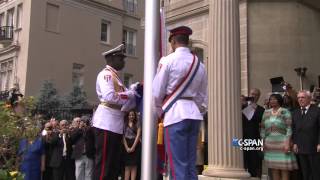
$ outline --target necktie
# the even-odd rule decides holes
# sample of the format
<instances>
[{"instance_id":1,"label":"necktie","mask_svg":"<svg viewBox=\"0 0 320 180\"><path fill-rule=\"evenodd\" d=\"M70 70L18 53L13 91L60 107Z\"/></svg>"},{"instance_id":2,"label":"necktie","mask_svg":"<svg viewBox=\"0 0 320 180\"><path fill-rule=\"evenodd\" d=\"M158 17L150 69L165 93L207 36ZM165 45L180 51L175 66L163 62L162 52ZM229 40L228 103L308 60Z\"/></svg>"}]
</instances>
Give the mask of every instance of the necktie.
<instances>
[{"instance_id":1,"label":"necktie","mask_svg":"<svg viewBox=\"0 0 320 180\"><path fill-rule=\"evenodd\" d=\"M306 113L306 108L302 108L302 115L303 117Z\"/></svg>"}]
</instances>

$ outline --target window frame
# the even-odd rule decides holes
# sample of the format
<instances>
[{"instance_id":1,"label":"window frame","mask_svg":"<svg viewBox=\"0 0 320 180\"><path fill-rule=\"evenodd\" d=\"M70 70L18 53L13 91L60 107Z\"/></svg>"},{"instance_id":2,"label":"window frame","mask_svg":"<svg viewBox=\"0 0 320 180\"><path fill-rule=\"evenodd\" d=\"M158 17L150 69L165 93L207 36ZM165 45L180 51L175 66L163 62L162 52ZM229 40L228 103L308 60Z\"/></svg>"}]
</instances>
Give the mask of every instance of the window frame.
<instances>
[{"instance_id":1,"label":"window frame","mask_svg":"<svg viewBox=\"0 0 320 180\"><path fill-rule=\"evenodd\" d=\"M22 28L22 24L23 10L23 3L21 3L17 5L16 20L16 27L17 29L21 29Z\"/></svg>"},{"instance_id":2,"label":"window frame","mask_svg":"<svg viewBox=\"0 0 320 180\"><path fill-rule=\"evenodd\" d=\"M128 28L123 28L123 34L122 32L123 36L123 42L125 42L126 47L125 51L126 55L131 56L132 56L136 57L137 53L136 51L137 41L137 30L132 29ZM131 32L133 36L132 40L132 44L130 41L129 43L130 37L128 35L130 34ZM129 52L128 50L129 48Z\"/></svg>"},{"instance_id":3,"label":"window frame","mask_svg":"<svg viewBox=\"0 0 320 180\"><path fill-rule=\"evenodd\" d=\"M0 91L4 91L8 90L13 86L14 70L14 60L11 58L0 62ZM2 75L5 74L4 81L5 79L4 86L2 81L3 79ZM4 65L2 64L6 64L4 70L3 67ZM8 76L9 72L11 72L10 75L9 74ZM11 66L9 66L10 64L11 62Z\"/></svg>"},{"instance_id":4,"label":"window frame","mask_svg":"<svg viewBox=\"0 0 320 180\"><path fill-rule=\"evenodd\" d=\"M136 0L123 0L123 7L125 11L129 14L133 15L137 15L138 9L138 1Z\"/></svg>"},{"instance_id":5,"label":"window frame","mask_svg":"<svg viewBox=\"0 0 320 180\"><path fill-rule=\"evenodd\" d=\"M14 17L15 12L15 8L13 8L15 7L8 9L6 13L6 26L10 26L14 27L15 22ZM12 12L11 20L11 24L9 24L9 20L10 22L9 18L9 14L11 14Z\"/></svg>"},{"instance_id":6,"label":"window frame","mask_svg":"<svg viewBox=\"0 0 320 180\"><path fill-rule=\"evenodd\" d=\"M110 44L111 40L110 42L111 25L111 22L106 20L102 19L100 23L100 42L106 44ZM102 30L104 23L106 26L106 30L104 33ZM103 33L106 38L106 40L104 40L102 39Z\"/></svg>"},{"instance_id":7,"label":"window frame","mask_svg":"<svg viewBox=\"0 0 320 180\"><path fill-rule=\"evenodd\" d=\"M134 78L133 74L129 73L124 73L123 76L123 82L126 87L129 87L133 82L133 76Z\"/></svg>"},{"instance_id":8,"label":"window frame","mask_svg":"<svg viewBox=\"0 0 320 180\"><path fill-rule=\"evenodd\" d=\"M45 23L44 25L45 31L53 33L59 34L60 30L60 20L61 12L60 8L61 8L59 4L56 4L51 2L47 2L46 4L45 15ZM57 8L57 12L58 10L57 15L56 27L55 29L51 29L48 25L48 6L58 7Z\"/></svg>"},{"instance_id":9,"label":"window frame","mask_svg":"<svg viewBox=\"0 0 320 180\"><path fill-rule=\"evenodd\" d=\"M72 66L72 84L75 86L83 87L84 85L84 71L85 65L83 64L77 63L73 63Z\"/></svg>"}]
</instances>

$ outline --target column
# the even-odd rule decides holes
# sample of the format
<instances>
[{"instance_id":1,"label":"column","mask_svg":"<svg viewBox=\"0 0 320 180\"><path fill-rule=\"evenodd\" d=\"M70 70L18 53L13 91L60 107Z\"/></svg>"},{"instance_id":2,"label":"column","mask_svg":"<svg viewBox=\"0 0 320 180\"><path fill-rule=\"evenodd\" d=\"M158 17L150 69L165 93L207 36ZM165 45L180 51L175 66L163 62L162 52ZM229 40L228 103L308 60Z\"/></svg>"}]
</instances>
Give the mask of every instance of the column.
<instances>
[{"instance_id":1,"label":"column","mask_svg":"<svg viewBox=\"0 0 320 180\"><path fill-rule=\"evenodd\" d=\"M203 173L200 179L218 179L222 178L231 179L247 179L250 175L243 168L243 158L242 151L235 147L232 147L232 138L242 138L242 126L240 100L240 93L241 89L240 82L240 53L239 10L239 0L209 0L210 7L209 12L209 48L208 71L209 106L208 115L208 147L209 167Z\"/></svg>"}]
</instances>

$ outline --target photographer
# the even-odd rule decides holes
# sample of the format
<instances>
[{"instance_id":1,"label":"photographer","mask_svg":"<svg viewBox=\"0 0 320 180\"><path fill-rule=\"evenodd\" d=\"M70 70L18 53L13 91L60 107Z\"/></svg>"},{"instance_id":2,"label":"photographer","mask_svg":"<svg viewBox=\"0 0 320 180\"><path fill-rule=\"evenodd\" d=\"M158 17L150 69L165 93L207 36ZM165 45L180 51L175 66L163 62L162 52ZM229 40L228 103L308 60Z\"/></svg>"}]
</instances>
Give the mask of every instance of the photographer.
<instances>
[{"instance_id":1,"label":"photographer","mask_svg":"<svg viewBox=\"0 0 320 180\"><path fill-rule=\"evenodd\" d=\"M94 136L93 129L90 127L89 118L85 116L80 117L82 118L77 117L76 120L79 120L78 126L74 127L73 131L70 136L71 142L73 146L72 158L75 159L75 172L76 180L91 180L92 178L95 149L94 148Z\"/></svg>"},{"instance_id":2,"label":"photographer","mask_svg":"<svg viewBox=\"0 0 320 180\"><path fill-rule=\"evenodd\" d=\"M256 139L256 140L260 139L260 131L259 131L263 113L264 113L264 108L256 104L259 99L260 95L261 94L259 89L254 88L250 90L249 97L246 97L242 96L242 114L243 134L243 138L246 139ZM261 178L262 168L262 159L261 155L259 151L254 150L252 151L243 151L244 153L244 166L248 171L251 175L251 177L257 177Z\"/></svg>"},{"instance_id":3,"label":"photographer","mask_svg":"<svg viewBox=\"0 0 320 180\"><path fill-rule=\"evenodd\" d=\"M283 86L282 87L285 93L284 92L283 98L284 102L283 107L287 108L290 112L293 112L293 110L299 107L298 101L297 98L297 93L292 87L289 83L285 82L282 82Z\"/></svg>"}]
</instances>

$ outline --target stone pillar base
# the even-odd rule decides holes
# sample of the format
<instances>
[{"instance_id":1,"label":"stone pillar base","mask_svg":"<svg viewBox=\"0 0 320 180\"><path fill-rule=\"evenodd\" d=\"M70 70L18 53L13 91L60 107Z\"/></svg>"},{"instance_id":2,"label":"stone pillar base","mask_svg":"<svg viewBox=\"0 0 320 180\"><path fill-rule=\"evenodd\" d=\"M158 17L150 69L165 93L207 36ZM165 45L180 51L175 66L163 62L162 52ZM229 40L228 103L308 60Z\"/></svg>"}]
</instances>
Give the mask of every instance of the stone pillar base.
<instances>
[{"instance_id":1,"label":"stone pillar base","mask_svg":"<svg viewBox=\"0 0 320 180\"><path fill-rule=\"evenodd\" d=\"M250 178L250 174L248 172L241 168L222 168L208 167L204 172L203 170L203 174L204 176L213 177L226 178L233 179L246 179Z\"/></svg>"}]
</instances>

